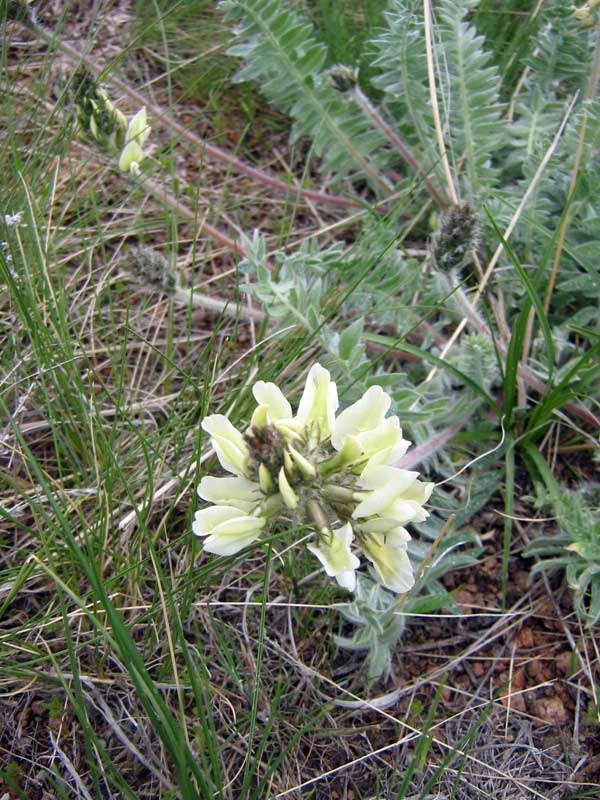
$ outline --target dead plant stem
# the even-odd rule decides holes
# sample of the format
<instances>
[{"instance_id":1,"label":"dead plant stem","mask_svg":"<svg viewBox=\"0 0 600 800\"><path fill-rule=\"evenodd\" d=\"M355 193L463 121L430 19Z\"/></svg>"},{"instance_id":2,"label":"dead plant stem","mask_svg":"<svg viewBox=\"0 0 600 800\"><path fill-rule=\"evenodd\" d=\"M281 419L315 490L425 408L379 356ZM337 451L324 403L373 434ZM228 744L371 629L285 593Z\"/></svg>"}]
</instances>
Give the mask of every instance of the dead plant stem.
<instances>
[{"instance_id":1,"label":"dead plant stem","mask_svg":"<svg viewBox=\"0 0 600 800\"><path fill-rule=\"evenodd\" d=\"M433 58L433 47L432 26L431 5L430 0L424 0L424 25L426 44L427 69L429 82L431 104L438 147L440 155L440 159L445 173L450 199L453 204L457 203L458 199L451 172L444 139L437 96L437 91Z\"/></svg>"}]
</instances>

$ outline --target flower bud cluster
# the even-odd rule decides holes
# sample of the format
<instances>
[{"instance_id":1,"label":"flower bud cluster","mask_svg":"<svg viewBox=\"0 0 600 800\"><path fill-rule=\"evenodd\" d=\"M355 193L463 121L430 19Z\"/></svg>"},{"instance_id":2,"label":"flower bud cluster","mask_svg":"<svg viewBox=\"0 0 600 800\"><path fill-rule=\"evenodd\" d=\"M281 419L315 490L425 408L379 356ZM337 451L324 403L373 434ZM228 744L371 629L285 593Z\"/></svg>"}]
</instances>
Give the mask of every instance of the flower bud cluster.
<instances>
[{"instance_id":1,"label":"flower bud cluster","mask_svg":"<svg viewBox=\"0 0 600 800\"><path fill-rule=\"evenodd\" d=\"M338 408L337 388L326 369L315 363L308 373L306 385L295 416L287 399L275 384L258 381L252 389L257 405L246 433L240 433L224 415L214 414L201 421L223 468L233 475L226 477L203 476L197 494L210 505L196 512L192 531L204 539L204 550L221 555L231 555L259 539L271 521L285 517L313 529L314 537L307 547L321 563L326 573L351 592L355 589L360 552L372 564L382 584L395 592L405 592L415 583L406 549L410 537L404 526L409 523L422 521L429 515L422 505L429 499L433 484L420 482L416 473L392 466L408 449L396 416L386 416L392 400L379 386L370 387L362 398L336 416Z\"/></svg>"},{"instance_id":2,"label":"flower bud cluster","mask_svg":"<svg viewBox=\"0 0 600 800\"><path fill-rule=\"evenodd\" d=\"M151 130L147 123L146 108L141 108L128 123L125 116L111 101L106 91L98 85L86 72L76 76L75 98L76 110L76 130L81 139L97 143L102 147L120 151L119 160L119 169L124 172L129 172L134 175L140 174L139 164L146 155L143 148Z\"/></svg>"}]
</instances>

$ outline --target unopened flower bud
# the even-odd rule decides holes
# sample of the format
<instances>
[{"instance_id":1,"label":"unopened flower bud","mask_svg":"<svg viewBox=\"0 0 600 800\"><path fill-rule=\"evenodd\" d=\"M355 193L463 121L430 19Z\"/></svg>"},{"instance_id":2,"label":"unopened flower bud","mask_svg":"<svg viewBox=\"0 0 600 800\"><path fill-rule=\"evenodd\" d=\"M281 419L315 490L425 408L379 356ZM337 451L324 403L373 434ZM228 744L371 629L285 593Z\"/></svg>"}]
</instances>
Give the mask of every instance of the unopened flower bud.
<instances>
[{"instance_id":1,"label":"unopened flower bud","mask_svg":"<svg viewBox=\"0 0 600 800\"><path fill-rule=\"evenodd\" d=\"M278 485L280 493L287 508L292 509L297 508L299 501L298 496L289 483L283 466L280 470L278 477Z\"/></svg>"},{"instance_id":2,"label":"unopened flower bud","mask_svg":"<svg viewBox=\"0 0 600 800\"><path fill-rule=\"evenodd\" d=\"M318 532L325 532L329 530L329 522L326 514L318 502L313 499L309 499L307 503L307 510L313 524Z\"/></svg>"},{"instance_id":3,"label":"unopened flower bud","mask_svg":"<svg viewBox=\"0 0 600 800\"><path fill-rule=\"evenodd\" d=\"M322 493L325 499L338 504L352 504L356 502L356 492L352 489L347 487L329 483L324 485L322 488Z\"/></svg>"},{"instance_id":4,"label":"unopened flower bud","mask_svg":"<svg viewBox=\"0 0 600 800\"><path fill-rule=\"evenodd\" d=\"M283 452L283 462L286 472L291 476L295 475L296 470L294 462L289 451L287 446Z\"/></svg>"},{"instance_id":5,"label":"unopened flower bud","mask_svg":"<svg viewBox=\"0 0 600 800\"><path fill-rule=\"evenodd\" d=\"M293 446L289 445L287 449L293 462L302 474L303 477L308 480L315 478L317 473L315 467L300 453Z\"/></svg>"},{"instance_id":6,"label":"unopened flower bud","mask_svg":"<svg viewBox=\"0 0 600 800\"><path fill-rule=\"evenodd\" d=\"M275 490L275 485L272 477L268 469L264 464L260 464L258 469L258 473L259 483L261 490L265 495L271 494Z\"/></svg>"}]
</instances>

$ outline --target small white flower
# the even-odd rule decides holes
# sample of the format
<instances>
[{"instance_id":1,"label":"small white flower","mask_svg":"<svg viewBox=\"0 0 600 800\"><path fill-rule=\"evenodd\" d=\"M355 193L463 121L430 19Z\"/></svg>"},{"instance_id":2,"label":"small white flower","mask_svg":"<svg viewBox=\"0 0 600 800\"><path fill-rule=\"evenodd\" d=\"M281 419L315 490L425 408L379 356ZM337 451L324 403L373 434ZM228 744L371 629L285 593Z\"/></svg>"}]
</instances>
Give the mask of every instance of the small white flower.
<instances>
[{"instance_id":1,"label":"small white flower","mask_svg":"<svg viewBox=\"0 0 600 800\"><path fill-rule=\"evenodd\" d=\"M415 583L411 564L407 552L407 543L410 539L408 532L402 527L390 528L384 532L373 529L368 533L369 522L360 528L367 535L361 536L361 548L365 555L372 563L383 585L393 591L401 593L409 591ZM377 523L381 522L385 523L388 521L376 520Z\"/></svg>"},{"instance_id":2,"label":"small white flower","mask_svg":"<svg viewBox=\"0 0 600 800\"><path fill-rule=\"evenodd\" d=\"M202 422L201 426L211 437L211 442L219 460L224 469L239 476L245 475L249 460L249 451L243 436L224 415L218 414L208 415Z\"/></svg>"},{"instance_id":3,"label":"small white flower","mask_svg":"<svg viewBox=\"0 0 600 800\"><path fill-rule=\"evenodd\" d=\"M389 466L368 463L357 482L358 486L366 491L355 492L359 502L352 515L356 519L377 516L395 520L399 526L407 523L424 521L429 515L422 505L429 499L434 483L422 483L417 479L418 473Z\"/></svg>"},{"instance_id":4,"label":"small white flower","mask_svg":"<svg viewBox=\"0 0 600 800\"><path fill-rule=\"evenodd\" d=\"M192 526L193 531L197 536L207 537L203 543L203 549L214 554L226 556L234 554L258 539L266 521L264 518L248 514L233 506L221 505L214 505L196 512Z\"/></svg>"},{"instance_id":5,"label":"small white flower","mask_svg":"<svg viewBox=\"0 0 600 800\"><path fill-rule=\"evenodd\" d=\"M397 416L385 418L391 403L391 397L379 386L371 386L358 401L340 413L335 422L335 429L331 439L333 445L336 450L344 452L348 462L368 459L373 463L392 464L404 455L410 443L402 437L402 433Z\"/></svg>"},{"instance_id":6,"label":"small white flower","mask_svg":"<svg viewBox=\"0 0 600 800\"><path fill-rule=\"evenodd\" d=\"M139 164L145 157L143 146L147 139L151 130L147 123L146 109L142 108L131 120L127 128L125 135L125 145L121 153L119 160L119 169L124 172L128 171L135 175L139 174Z\"/></svg>"},{"instance_id":7,"label":"small white flower","mask_svg":"<svg viewBox=\"0 0 600 800\"><path fill-rule=\"evenodd\" d=\"M4 222L7 227L14 227L18 226L22 224L23 216L23 211L18 211L13 214L4 214Z\"/></svg>"},{"instance_id":8,"label":"small white flower","mask_svg":"<svg viewBox=\"0 0 600 800\"><path fill-rule=\"evenodd\" d=\"M323 442L332 435L335 423L335 413L338 407L338 397L336 384L331 380L330 373L318 363L312 366L308 374L304 391L298 409L296 419L308 432L310 441L315 444Z\"/></svg>"},{"instance_id":9,"label":"small white flower","mask_svg":"<svg viewBox=\"0 0 600 800\"><path fill-rule=\"evenodd\" d=\"M342 528L321 532L318 544L307 544L308 548L319 560L323 566L327 575L331 577L335 577L339 585L350 591L354 591L356 584L356 577L355 570L360 566L360 560L349 550L353 540L353 532L350 524L346 523Z\"/></svg>"}]
</instances>

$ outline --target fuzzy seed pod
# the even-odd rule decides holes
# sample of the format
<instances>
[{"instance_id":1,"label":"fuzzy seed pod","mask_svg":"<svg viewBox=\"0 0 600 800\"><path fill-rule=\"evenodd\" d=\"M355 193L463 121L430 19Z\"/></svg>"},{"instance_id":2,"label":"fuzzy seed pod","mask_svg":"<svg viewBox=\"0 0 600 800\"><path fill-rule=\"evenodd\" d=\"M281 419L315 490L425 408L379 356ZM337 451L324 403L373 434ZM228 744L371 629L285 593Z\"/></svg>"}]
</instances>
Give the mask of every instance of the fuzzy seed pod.
<instances>
[{"instance_id":1,"label":"fuzzy seed pod","mask_svg":"<svg viewBox=\"0 0 600 800\"><path fill-rule=\"evenodd\" d=\"M123 264L129 273L134 275L138 280L149 288L157 288L169 294L175 291L176 283L176 275L168 259L161 253L151 247L142 246L132 249Z\"/></svg>"},{"instance_id":2,"label":"fuzzy seed pod","mask_svg":"<svg viewBox=\"0 0 600 800\"><path fill-rule=\"evenodd\" d=\"M473 253L479 244L480 236L480 227L479 218L467 201L453 206L441 216L439 227L432 237L430 244L430 255L434 266L442 272L459 271L472 263Z\"/></svg>"},{"instance_id":3,"label":"fuzzy seed pod","mask_svg":"<svg viewBox=\"0 0 600 800\"><path fill-rule=\"evenodd\" d=\"M356 88L358 83L357 71L353 68L342 65L333 65L328 72L328 79L333 88L342 93L348 92Z\"/></svg>"}]
</instances>

